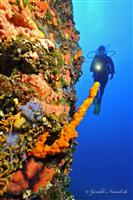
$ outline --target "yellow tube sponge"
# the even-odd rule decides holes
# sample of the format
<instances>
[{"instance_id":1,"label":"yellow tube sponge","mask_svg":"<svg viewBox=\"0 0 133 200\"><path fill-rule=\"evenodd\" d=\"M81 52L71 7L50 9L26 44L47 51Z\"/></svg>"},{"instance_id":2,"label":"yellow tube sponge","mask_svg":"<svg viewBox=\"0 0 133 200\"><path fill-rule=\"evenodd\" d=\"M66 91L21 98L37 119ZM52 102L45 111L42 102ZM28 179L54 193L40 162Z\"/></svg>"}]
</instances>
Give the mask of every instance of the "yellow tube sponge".
<instances>
[{"instance_id":1,"label":"yellow tube sponge","mask_svg":"<svg viewBox=\"0 0 133 200\"><path fill-rule=\"evenodd\" d=\"M78 134L76 130L75 129L83 118L86 112L90 106L96 95L100 86L99 82L95 82L93 86L91 87L88 98L87 98L79 108L77 112L74 115L74 117L72 121L68 124L64 125L63 129L61 130L59 139L58 139L50 146L46 144L45 143L49 134L47 133L45 133L39 137L38 141L36 144L36 145L30 153L30 155L33 155L40 158L44 158L47 155L54 155L58 153L62 152L67 148L69 147L69 141L78 136Z\"/></svg>"},{"instance_id":2,"label":"yellow tube sponge","mask_svg":"<svg viewBox=\"0 0 133 200\"><path fill-rule=\"evenodd\" d=\"M91 88L89 92L89 96L88 97L79 108L78 110L74 115L73 120L69 123L72 125L76 128L79 124L80 122L83 118L86 112L90 106L94 99L97 94L98 90L99 90L100 84L99 82L95 82L93 86Z\"/></svg>"}]
</instances>

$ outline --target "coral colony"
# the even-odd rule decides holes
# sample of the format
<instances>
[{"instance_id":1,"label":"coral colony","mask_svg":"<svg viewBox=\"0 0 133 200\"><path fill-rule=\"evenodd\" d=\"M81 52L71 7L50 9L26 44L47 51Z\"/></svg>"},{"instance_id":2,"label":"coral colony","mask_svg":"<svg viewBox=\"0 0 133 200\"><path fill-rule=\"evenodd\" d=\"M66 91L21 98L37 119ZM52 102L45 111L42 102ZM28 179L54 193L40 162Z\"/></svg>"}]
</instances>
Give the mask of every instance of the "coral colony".
<instances>
[{"instance_id":1,"label":"coral colony","mask_svg":"<svg viewBox=\"0 0 133 200\"><path fill-rule=\"evenodd\" d=\"M58 0L1 0L0 3L0 199L5 200L37 199L54 200L60 200L73 199L73 195L69 193L66 189L69 183L69 178L68 174L70 170L74 151L76 146L75 138L79 135L75 129L79 124L96 95L99 87L99 83L95 83L90 90L89 95L77 112L75 111L76 95L74 85L81 75L81 66L84 60L81 49L78 44L79 36L79 32L75 29L74 25L72 9L72 2L69 0L64 1Z\"/></svg>"}]
</instances>

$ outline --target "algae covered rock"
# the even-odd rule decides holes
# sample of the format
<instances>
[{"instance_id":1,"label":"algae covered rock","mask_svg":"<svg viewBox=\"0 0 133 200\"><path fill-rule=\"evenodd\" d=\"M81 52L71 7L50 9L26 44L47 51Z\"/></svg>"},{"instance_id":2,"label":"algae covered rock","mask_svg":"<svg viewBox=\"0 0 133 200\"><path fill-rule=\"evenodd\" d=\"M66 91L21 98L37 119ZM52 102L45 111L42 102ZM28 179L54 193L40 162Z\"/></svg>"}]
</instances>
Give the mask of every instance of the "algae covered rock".
<instances>
[{"instance_id":1,"label":"algae covered rock","mask_svg":"<svg viewBox=\"0 0 133 200\"><path fill-rule=\"evenodd\" d=\"M72 3L70 0L63 1L57 0L5 0L0 2L0 195L2 199L29 199L64 200L74 198L66 190L69 181L68 174L72 161L72 154L76 145L74 138L78 136L74 125L65 128L64 126L68 124L72 121L75 111L75 104L77 99L74 85L81 75L81 66L84 60L80 46L78 45L79 33L74 27Z\"/></svg>"}]
</instances>

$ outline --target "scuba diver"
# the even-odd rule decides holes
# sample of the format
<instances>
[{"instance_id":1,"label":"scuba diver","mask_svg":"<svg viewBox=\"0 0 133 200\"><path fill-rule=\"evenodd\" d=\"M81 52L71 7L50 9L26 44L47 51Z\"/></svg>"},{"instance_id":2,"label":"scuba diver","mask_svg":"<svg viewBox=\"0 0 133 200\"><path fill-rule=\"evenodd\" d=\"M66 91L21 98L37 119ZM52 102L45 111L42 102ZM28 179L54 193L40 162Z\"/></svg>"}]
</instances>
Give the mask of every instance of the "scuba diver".
<instances>
[{"instance_id":1,"label":"scuba diver","mask_svg":"<svg viewBox=\"0 0 133 200\"><path fill-rule=\"evenodd\" d=\"M100 88L98 93L94 101L94 103L96 106L94 110L94 114L98 114L100 111L100 106L102 101L103 93L104 95L104 90L107 84L109 77L110 74L110 80L114 78L113 77L115 72L114 64L111 58L107 55L105 46L101 45L97 50L97 52L93 59L92 63L91 64L90 71L94 73L93 74L94 82L100 82Z\"/></svg>"}]
</instances>

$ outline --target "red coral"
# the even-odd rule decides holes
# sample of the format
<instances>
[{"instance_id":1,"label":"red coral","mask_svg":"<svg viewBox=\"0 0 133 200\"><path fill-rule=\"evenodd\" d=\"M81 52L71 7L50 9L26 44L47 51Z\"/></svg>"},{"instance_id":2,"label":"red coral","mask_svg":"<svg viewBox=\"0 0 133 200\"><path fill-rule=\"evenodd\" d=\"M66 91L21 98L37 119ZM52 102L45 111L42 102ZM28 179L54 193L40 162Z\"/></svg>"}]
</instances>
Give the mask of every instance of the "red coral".
<instances>
[{"instance_id":1,"label":"red coral","mask_svg":"<svg viewBox=\"0 0 133 200\"><path fill-rule=\"evenodd\" d=\"M47 2L46 1L34 0L35 1L31 0L30 2L34 4L34 8L35 16L40 17L38 18L43 18L45 15L49 7Z\"/></svg>"},{"instance_id":2,"label":"red coral","mask_svg":"<svg viewBox=\"0 0 133 200\"><path fill-rule=\"evenodd\" d=\"M34 177L37 172L41 172L41 170L43 166L43 164L35 161L34 159L30 159L26 166L26 174L29 180L30 179L34 179Z\"/></svg>"},{"instance_id":3,"label":"red coral","mask_svg":"<svg viewBox=\"0 0 133 200\"><path fill-rule=\"evenodd\" d=\"M56 172L54 168L49 168L45 167L40 174L39 179L33 187L33 190L31 191L36 192L42 187L44 187L48 184L47 183L51 181Z\"/></svg>"},{"instance_id":4,"label":"red coral","mask_svg":"<svg viewBox=\"0 0 133 200\"><path fill-rule=\"evenodd\" d=\"M25 179L23 174L22 171L20 171L20 170L16 172L12 177L9 183L7 191L12 194L19 194L19 193L24 191L24 190L28 188L29 184L28 183Z\"/></svg>"},{"instance_id":5,"label":"red coral","mask_svg":"<svg viewBox=\"0 0 133 200\"><path fill-rule=\"evenodd\" d=\"M70 65L71 61L71 56L69 52L68 52L63 55L65 63L65 64Z\"/></svg>"},{"instance_id":6,"label":"red coral","mask_svg":"<svg viewBox=\"0 0 133 200\"><path fill-rule=\"evenodd\" d=\"M28 7L24 7L22 11L19 11L21 10L17 7L19 6L14 6L13 4L12 9L12 21L15 27L16 26L21 26L25 28L25 27L28 28L32 30L33 29L35 29L35 25L32 21L32 15Z\"/></svg>"},{"instance_id":7,"label":"red coral","mask_svg":"<svg viewBox=\"0 0 133 200\"><path fill-rule=\"evenodd\" d=\"M10 181L8 187L7 191L12 194L19 194L25 190L29 188L33 191L36 192L42 187L45 187L48 182L51 181L55 173L55 169L54 168L50 168L44 167L44 166L41 162L37 162L33 159L31 159L26 163L26 167L25 170L19 170L16 172L15 172ZM31 184L32 181L32 186Z\"/></svg>"}]
</instances>

